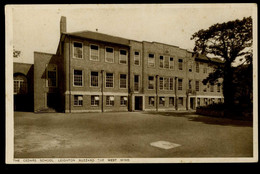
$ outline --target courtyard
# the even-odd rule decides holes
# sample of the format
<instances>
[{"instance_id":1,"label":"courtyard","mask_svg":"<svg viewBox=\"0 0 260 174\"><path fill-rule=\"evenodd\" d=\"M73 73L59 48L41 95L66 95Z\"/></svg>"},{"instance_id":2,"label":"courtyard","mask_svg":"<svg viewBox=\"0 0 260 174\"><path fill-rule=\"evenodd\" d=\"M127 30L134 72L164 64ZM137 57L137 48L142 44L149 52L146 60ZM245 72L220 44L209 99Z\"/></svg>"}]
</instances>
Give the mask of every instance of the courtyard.
<instances>
[{"instance_id":1,"label":"courtyard","mask_svg":"<svg viewBox=\"0 0 260 174\"><path fill-rule=\"evenodd\" d=\"M84 113L46 113L14 112L14 157L17 158L147 158L159 158L168 157L172 158L179 157L253 157L253 131L252 122L239 120L234 120L222 118L215 118L197 115L193 112L179 112L130 112ZM166 148L153 146L151 145L160 142L172 143L178 145L171 148Z\"/></svg>"}]
</instances>

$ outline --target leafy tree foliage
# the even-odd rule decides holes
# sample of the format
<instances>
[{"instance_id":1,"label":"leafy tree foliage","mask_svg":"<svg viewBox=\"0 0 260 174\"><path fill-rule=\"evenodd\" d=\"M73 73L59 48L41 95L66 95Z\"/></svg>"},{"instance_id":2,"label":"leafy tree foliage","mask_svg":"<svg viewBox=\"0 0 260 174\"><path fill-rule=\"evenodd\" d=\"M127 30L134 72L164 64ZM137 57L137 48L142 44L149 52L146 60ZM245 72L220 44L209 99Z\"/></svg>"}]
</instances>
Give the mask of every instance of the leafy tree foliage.
<instances>
[{"instance_id":1,"label":"leafy tree foliage","mask_svg":"<svg viewBox=\"0 0 260 174\"><path fill-rule=\"evenodd\" d=\"M192 35L191 39L195 40L194 55L204 54L209 57L214 56L222 58L224 63L217 66L214 72L209 74L208 78L203 81L205 83L210 82L215 82L217 78L223 77L223 93L225 100L225 105L233 105L235 92L233 88L233 77L235 68L231 64L238 58L245 58L248 62L252 61L252 18L248 17L241 20L235 20L220 24L218 23L213 25L207 29L202 29Z\"/></svg>"}]
</instances>

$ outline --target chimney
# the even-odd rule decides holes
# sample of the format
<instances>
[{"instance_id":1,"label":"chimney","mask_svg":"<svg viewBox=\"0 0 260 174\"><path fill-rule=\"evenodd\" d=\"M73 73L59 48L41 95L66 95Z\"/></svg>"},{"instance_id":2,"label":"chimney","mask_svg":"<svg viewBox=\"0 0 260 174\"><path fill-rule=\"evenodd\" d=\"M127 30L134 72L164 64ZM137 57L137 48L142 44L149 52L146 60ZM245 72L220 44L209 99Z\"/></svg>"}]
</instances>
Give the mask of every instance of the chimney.
<instances>
[{"instance_id":1,"label":"chimney","mask_svg":"<svg viewBox=\"0 0 260 174\"><path fill-rule=\"evenodd\" d=\"M66 27L67 29L66 24L66 17L62 16L61 15L60 24L60 33L65 32L67 32Z\"/></svg>"}]
</instances>

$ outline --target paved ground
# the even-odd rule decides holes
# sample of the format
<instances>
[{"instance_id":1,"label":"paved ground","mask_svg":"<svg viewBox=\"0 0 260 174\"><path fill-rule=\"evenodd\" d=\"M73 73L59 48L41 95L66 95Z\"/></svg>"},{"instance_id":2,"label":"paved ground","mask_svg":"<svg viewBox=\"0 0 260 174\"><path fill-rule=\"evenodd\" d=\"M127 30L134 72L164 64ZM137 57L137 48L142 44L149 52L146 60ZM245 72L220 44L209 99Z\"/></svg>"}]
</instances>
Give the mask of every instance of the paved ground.
<instances>
[{"instance_id":1,"label":"paved ground","mask_svg":"<svg viewBox=\"0 0 260 174\"><path fill-rule=\"evenodd\" d=\"M14 117L14 151L15 158L81 158L102 157L111 158L115 157L119 158L168 157L252 157L253 153L253 128L250 122L235 120L223 119L200 116L193 113L183 112L169 112L165 113L139 112L101 113L83 113L77 114L49 113L39 114L20 112L15 112ZM166 141L182 145L181 146L167 150L151 146L150 143L158 141Z\"/></svg>"}]
</instances>

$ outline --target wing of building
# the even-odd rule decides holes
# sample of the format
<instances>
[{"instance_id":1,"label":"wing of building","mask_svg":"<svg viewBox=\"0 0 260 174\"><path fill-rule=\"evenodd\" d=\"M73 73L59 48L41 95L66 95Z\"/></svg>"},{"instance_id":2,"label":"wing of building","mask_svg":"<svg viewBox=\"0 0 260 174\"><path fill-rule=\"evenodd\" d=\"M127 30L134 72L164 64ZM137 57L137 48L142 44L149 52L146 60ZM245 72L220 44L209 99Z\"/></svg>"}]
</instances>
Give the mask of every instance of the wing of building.
<instances>
[{"instance_id":1,"label":"wing of building","mask_svg":"<svg viewBox=\"0 0 260 174\"><path fill-rule=\"evenodd\" d=\"M192 53L184 49L171 45L155 42L137 41L90 31L83 31L70 33L66 31L66 18L61 16L60 31L60 39L56 54L34 52L34 65L27 65L33 70L33 75L28 75L28 71L19 72L21 68L22 64L14 63L14 85L15 97L29 93L32 99L28 102L33 106L34 112L52 111L65 112L95 112L118 111L152 111L185 110L194 109L198 106L207 105L213 103L223 102L221 78L217 84L203 85L202 80L206 78L209 73L213 71L214 65L222 63L219 59L214 59L210 60L203 55L197 56L192 56ZM22 93L23 86L31 86ZM15 103L16 107L22 103ZM25 85L20 85L22 80Z\"/></svg>"}]
</instances>

